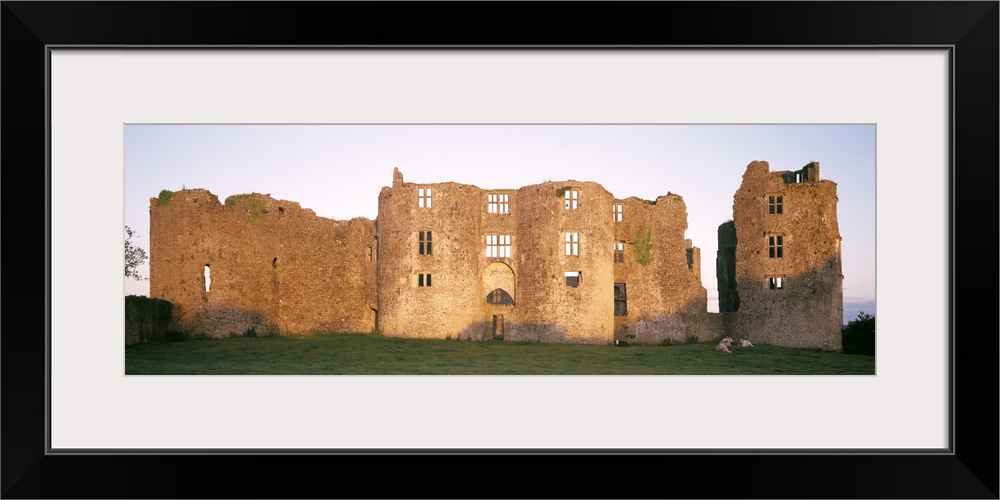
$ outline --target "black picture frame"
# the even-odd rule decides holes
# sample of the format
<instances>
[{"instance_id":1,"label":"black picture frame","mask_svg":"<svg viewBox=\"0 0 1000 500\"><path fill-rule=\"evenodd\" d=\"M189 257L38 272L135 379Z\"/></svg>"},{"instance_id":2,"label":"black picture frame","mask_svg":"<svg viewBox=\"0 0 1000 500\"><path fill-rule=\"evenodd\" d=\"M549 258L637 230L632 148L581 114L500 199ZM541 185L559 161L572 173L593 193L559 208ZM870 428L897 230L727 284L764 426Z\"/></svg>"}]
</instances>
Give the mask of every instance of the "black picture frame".
<instances>
[{"instance_id":1,"label":"black picture frame","mask_svg":"<svg viewBox=\"0 0 1000 500\"><path fill-rule=\"evenodd\" d=\"M226 2L3 2L0 13L2 84L3 221L8 239L2 250L8 269L2 337L2 493L4 498L189 498L410 497L804 498L998 498L996 373L998 319L993 309L971 305L998 303L994 246L981 243L997 241L998 171L998 39L999 2L622 2L618 3ZM695 454L367 453L353 455L249 454L50 454L46 453L48 299L45 279L21 275L15 288L10 271L48 269L47 167L47 46L81 47L128 46L455 46L469 48L495 46L660 47L862 47L950 47L952 79L951 257L952 451L944 454ZM380 474L382 481L362 480Z\"/></svg>"}]
</instances>

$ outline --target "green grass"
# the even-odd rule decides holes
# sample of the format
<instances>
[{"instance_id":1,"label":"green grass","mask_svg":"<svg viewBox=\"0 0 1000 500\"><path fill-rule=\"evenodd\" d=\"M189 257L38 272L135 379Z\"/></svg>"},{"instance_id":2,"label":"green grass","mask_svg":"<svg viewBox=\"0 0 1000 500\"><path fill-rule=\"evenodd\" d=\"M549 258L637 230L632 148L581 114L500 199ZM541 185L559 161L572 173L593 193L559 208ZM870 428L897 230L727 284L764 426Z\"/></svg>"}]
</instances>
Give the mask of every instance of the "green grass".
<instances>
[{"instance_id":1,"label":"green grass","mask_svg":"<svg viewBox=\"0 0 1000 500\"><path fill-rule=\"evenodd\" d=\"M358 334L318 334L313 336L210 339L195 339L178 342L160 342L125 346L125 374L182 375L322 375L340 374L417 375L447 374L458 375L823 375L843 374L875 375L875 357L764 346L733 350L732 354L714 352L714 343L694 343L665 346L629 346L554 344L518 342L482 342L388 338Z\"/></svg>"}]
</instances>

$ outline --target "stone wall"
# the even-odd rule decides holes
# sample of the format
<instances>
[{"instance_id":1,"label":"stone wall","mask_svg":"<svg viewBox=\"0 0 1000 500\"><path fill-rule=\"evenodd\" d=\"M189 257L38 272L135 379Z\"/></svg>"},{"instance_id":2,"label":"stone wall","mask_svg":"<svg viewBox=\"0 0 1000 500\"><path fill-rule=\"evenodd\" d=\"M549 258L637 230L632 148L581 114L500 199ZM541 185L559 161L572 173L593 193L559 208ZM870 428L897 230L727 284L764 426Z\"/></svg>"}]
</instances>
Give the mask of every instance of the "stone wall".
<instances>
[{"instance_id":1,"label":"stone wall","mask_svg":"<svg viewBox=\"0 0 1000 500\"><path fill-rule=\"evenodd\" d=\"M391 188L384 187L379 196L378 235L379 246L378 295L380 330L387 335L420 338L455 338L480 319L480 268L478 256L481 224L479 211L472 209L480 204L481 194L477 187L453 183L429 185L404 183L400 174ZM430 206L419 207L418 190L430 188ZM424 253L420 253L420 232L425 234ZM431 232L429 253L426 247L426 233ZM425 282L421 287L421 274Z\"/></svg>"},{"instance_id":2,"label":"stone wall","mask_svg":"<svg viewBox=\"0 0 1000 500\"><path fill-rule=\"evenodd\" d=\"M610 343L613 339L614 320L613 311L614 303L613 272L610 252L613 235L611 194L595 183L570 180L561 182L549 182L520 188L517 192L518 206L512 207L517 223L517 237L521 245L516 253L519 301L517 307L520 322L514 339L565 342ZM566 209L566 194L576 193L576 208ZM567 285L567 272L580 273L573 286ZM571 248L567 256L567 242Z\"/></svg>"},{"instance_id":3,"label":"stone wall","mask_svg":"<svg viewBox=\"0 0 1000 500\"><path fill-rule=\"evenodd\" d=\"M421 338L452 338L524 340L554 342L608 343L617 336L639 342L659 342L666 338L682 340L689 334L704 335L703 329L684 326L690 321L697 323L706 313L707 293L700 281L700 251L684 238L688 217L682 197L670 194L650 203L634 198L619 201L597 183L573 180L538 184L515 189L484 190L474 186L451 183L422 184L405 182L396 170L392 187L384 187L379 195L378 238L379 242L378 291L381 330L388 335ZM637 262L633 250L641 228L648 230L653 259L644 265ZM625 284L627 315L615 317L615 283ZM433 252L420 254L420 234L432 233ZM499 290L508 295L510 303L491 303L489 296ZM492 252L486 247L492 237L510 246ZM503 197L505 210L491 210L489 203L495 197ZM624 260L615 260L615 244L623 243ZM432 286L421 286L420 274L432 276ZM613 209L621 205L621 221ZM566 273L579 273L576 278L568 278Z\"/></svg>"},{"instance_id":4,"label":"stone wall","mask_svg":"<svg viewBox=\"0 0 1000 500\"><path fill-rule=\"evenodd\" d=\"M614 204L622 206L621 221L614 221L615 237L607 252L613 252L615 243L624 243L624 262L614 262L614 282L625 284L627 312L625 316L616 316L616 337L633 342L658 343L668 338L673 342L685 340L688 335L705 336L703 332L688 326L689 322L702 321L707 309L707 292L701 283L700 266L700 250L685 238L687 223L686 206L682 197L673 193L650 201L633 198L615 200ZM637 257L647 235L651 245L651 260L644 265Z\"/></svg>"},{"instance_id":5,"label":"stone wall","mask_svg":"<svg viewBox=\"0 0 1000 500\"><path fill-rule=\"evenodd\" d=\"M727 335L763 344L839 350L843 307L836 183L819 179L819 164L812 163L798 171L770 172L766 161L749 164L733 204L734 220L720 225L717 263L721 314L707 314L707 292L701 283L701 252L685 237L687 214L683 197L670 193L650 201L633 198L618 199L597 183L572 180L493 190L457 183L412 184L396 169L392 184L380 191L377 222L361 218L341 222L323 218L295 203L259 194L230 196L224 203L204 189L185 190L151 199L150 295L175 303L174 316L180 331L217 336L379 331L390 336L418 338L604 343L617 339L640 343L713 341ZM770 258L769 238L780 236L781 257Z\"/></svg>"},{"instance_id":6,"label":"stone wall","mask_svg":"<svg viewBox=\"0 0 1000 500\"><path fill-rule=\"evenodd\" d=\"M841 350L841 334L843 310L840 238L836 208L836 183L819 179L819 164L814 162L800 170L771 172L767 163L756 161L748 165L741 185L734 197L734 223L736 235L735 276L738 293L738 313L732 336L757 342L790 347L806 347L837 351Z\"/></svg>"},{"instance_id":7,"label":"stone wall","mask_svg":"<svg viewBox=\"0 0 1000 500\"><path fill-rule=\"evenodd\" d=\"M221 203L216 196L202 188L165 193L150 200L150 296L171 301L174 305L174 317L179 331L216 337L250 334L303 334L316 331L372 332L375 322L375 222L364 218L340 221L323 218L294 202L274 199L263 194L233 195Z\"/></svg>"}]
</instances>

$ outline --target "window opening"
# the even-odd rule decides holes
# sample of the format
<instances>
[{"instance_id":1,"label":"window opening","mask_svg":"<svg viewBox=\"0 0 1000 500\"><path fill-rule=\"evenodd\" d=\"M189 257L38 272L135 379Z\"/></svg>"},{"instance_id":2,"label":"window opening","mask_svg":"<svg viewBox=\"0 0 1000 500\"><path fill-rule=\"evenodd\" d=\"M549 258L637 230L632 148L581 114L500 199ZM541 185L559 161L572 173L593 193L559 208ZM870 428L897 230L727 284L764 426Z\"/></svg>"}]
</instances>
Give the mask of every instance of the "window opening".
<instances>
[{"instance_id":1,"label":"window opening","mask_svg":"<svg viewBox=\"0 0 1000 500\"><path fill-rule=\"evenodd\" d=\"M432 231L419 231L419 255L432 255Z\"/></svg>"},{"instance_id":2,"label":"window opening","mask_svg":"<svg viewBox=\"0 0 1000 500\"><path fill-rule=\"evenodd\" d=\"M576 210L578 207L578 199L579 191L575 190L568 190L564 192L565 210Z\"/></svg>"},{"instance_id":3,"label":"window opening","mask_svg":"<svg viewBox=\"0 0 1000 500\"><path fill-rule=\"evenodd\" d=\"M272 268L276 269L277 260L278 260L276 256L272 261Z\"/></svg>"},{"instance_id":4,"label":"window opening","mask_svg":"<svg viewBox=\"0 0 1000 500\"><path fill-rule=\"evenodd\" d=\"M613 262L617 264L624 262L624 243L619 242L614 244Z\"/></svg>"},{"instance_id":5,"label":"window opening","mask_svg":"<svg viewBox=\"0 0 1000 500\"><path fill-rule=\"evenodd\" d=\"M568 271L564 273L566 282L566 286L573 287L578 287L582 279L582 272L578 271Z\"/></svg>"},{"instance_id":6,"label":"window opening","mask_svg":"<svg viewBox=\"0 0 1000 500\"><path fill-rule=\"evenodd\" d=\"M431 274L418 274L418 287L431 287Z\"/></svg>"},{"instance_id":7,"label":"window opening","mask_svg":"<svg viewBox=\"0 0 1000 500\"><path fill-rule=\"evenodd\" d=\"M783 258L783 236L780 235L768 236L769 258Z\"/></svg>"},{"instance_id":8,"label":"window opening","mask_svg":"<svg viewBox=\"0 0 1000 500\"><path fill-rule=\"evenodd\" d=\"M769 289L775 290L783 288L783 277L769 277Z\"/></svg>"},{"instance_id":9,"label":"window opening","mask_svg":"<svg viewBox=\"0 0 1000 500\"><path fill-rule=\"evenodd\" d=\"M432 202L432 188L418 188L418 207L423 208L431 208Z\"/></svg>"},{"instance_id":10,"label":"window opening","mask_svg":"<svg viewBox=\"0 0 1000 500\"><path fill-rule=\"evenodd\" d=\"M768 214L783 214L783 195L772 195L768 197Z\"/></svg>"},{"instance_id":11,"label":"window opening","mask_svg":"<svg viewBox=\"0 0 1000 500\"><path fill-rule=\"evenodd\" d=\"M515 305L512 297L503 289L497 288L488 294L486 298L487 304L506 306L513 306Z\"/></svg>"},{"instance_id":12,"label":"window opening","mask_svg":"<svg viewBox=\"0 0 1000 500\"><path fill-rule=\"evenodd\" d=\"M204 273L205 291L207 294L210 290L211 280L211 276L210 265L206 264L204 267Z\"/></svg>"},{"instance_id":13,"label":"window opening","mask_svg":"<svg viewBox=\"0 0 1000 500\"><path fill-rule=\"evenodd\" d=\"M367 262L372 262L373 260L373 250L372 246L367 246L366 249L366 254Z\"/></svg>"},{"instance_id":14,"label":"window opening","mask_svg":"<svg viewBox=\"0 0 1000 500\"><path fill-rule=\"evenodd\" d=\"M579 256L579 232L566 232L565 235L565 255L570 256Z\"/></svg>"},{"instance_id":15,"label":"window opening","mask_svg":"<svg viewBox=\"0 0 1000 500\"><path fill-rule=\"evenodd\" d=\"M486 247L486 258L510 258L511 254L511 239L510 235L485 235Z\"/></svg>"},{"instance_id":16,"label":"window opening","mask_svg":"<svg viewBox=\"0 0 1000 500\"><path fill-rule=\"evenodd\" d=\"M505 214L509 213L509 195L505 194L489 194L488 196L487 213L494 213Z\"/></svg>"},{"instance_id":17,"label":"window opening","mask_svg":"<svg viewBox=\"0 0 1000 500\"><path fill-rule=\"evenodd\" d=\"M623 206L620 204L614 204L613 207L613 220L616 222L621 222L622 220Z\"/></svg>"}]
</instances>

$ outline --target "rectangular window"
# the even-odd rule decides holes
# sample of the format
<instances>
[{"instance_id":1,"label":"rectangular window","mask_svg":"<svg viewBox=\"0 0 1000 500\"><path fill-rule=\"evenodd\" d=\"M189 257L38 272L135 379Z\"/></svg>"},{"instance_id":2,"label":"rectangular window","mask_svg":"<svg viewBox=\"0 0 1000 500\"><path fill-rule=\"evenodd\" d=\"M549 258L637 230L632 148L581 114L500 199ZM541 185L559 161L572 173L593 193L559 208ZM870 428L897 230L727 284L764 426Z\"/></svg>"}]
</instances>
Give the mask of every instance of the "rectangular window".
<instances>
[{"instance_id":1,"label":"rectangular window","mask_svg":"<svg viewBox=\"0 0 1000 500\"><path fill-rule=\"evenodd\" d=\"M367 246L366 254L367 256L367 262L372 262L373 260L373 250L372 246Z\"/></svg>"},{"instance_id":2,"label":"rectangular window","mask_svg":"<svg viewBox=\"0 0 1000 500\"><path fill-rule=\"evenodd\" d=\"M564 194L565 208L567 210L575 210L578 208L578 204L579 192L576 190L566 190Z\"/></svg>"},{"instance_id":3,"label":"rectangular window","mask_svg":"<svg viewBox=\"0 0 1000 500\"><path fill-rule=\"evenodd\" d=\"M204 277L205 291L207 294L210 290L211 280L211 276L210 265L206 264L204 267Z\"/></svg>"},{"instance_id":4,"label":"rectangular window","mask_svg":"<svg viewBox=\"0 0 1000 500\"><path fill-rule=\"evenodd\" d=\"M488 194L487 212L491 213L505 214L509 213L509 195L505 194Z\"/></svg>"},{"instance_id":5,"label":"rectangular window","mask_svg":"<svg viewBox=\"0 0 1000 500\"><path fill-rule=\"evenodd\" d=\"M784 284L783 277L769 277L769 289L773 290L782 289Z\"/></svg>"},{"instance_id":6,"label":"rectangular window","mask_svg":"<svg viewBox=\"0 0 1000 500\"><path fill-rule=\"evenodd\" d=\"M486 251L486 258L510 258L511 254L511 239L510 235L485 235Z\"/></svg>"},{"instance_id":7,"label":"rectangular window","mask_svg":"<svg viewBox=\"0 0 1000 500\"><path fill-rule=\"evenodd\" d=\"M566 286L573 287L578 287L581 281L582 277L582 272L578 271L569 271L564 273L565 277Z\"/></svg>"},{"instance_id":8,"label":"rectangular window","mask_svg":"<svg viewBox=\"0 0 1000 500\"><path fill-rule=\"evenodd\" d=\"M627 316L627 304L626 287L625 283L614 283L614 294L615 316Z\"/></svg>"},{"instance_id":9,"label":"rectangular window","mask_svg":"<svg viewBox=\"0 0 1000 500\"><path fill-rule=\"evenodd\" d=\"M431 208L431 198L432 188L418 188L418 207L423 208Z\"/></svg>"},{"instance_id":10,"label":"rectangular window","mask_svg":"<svg viewBox=\"0 0 1000 500\"><path fill-rule=\"evenodd\" d=\"M623 206L620 204L616 204L614 205L613 206L613 220L616 222L621 222L622 220L622 212Z\"/></svg>"},{"instance_id":11,"label":"rectangular window","mask_svg":"<svg viewBox=\"0 0 1000 500\"><path fill-rule=\"evenodd\" d=\"M579 256L579 233L575 232L566 232L565 235L565 255L570 256Z\"/></svg>"},{"instance_id":12,"label":"rectangular window","mask_svg":"<svg viewBox=\"0 0 1000 500\"><path fill-rule=\"evenodd\" d=\"M431 274L418 274L418 287L431 287Z\"/></svg>"},{"instance_id":13,"label":"rectangular window","mask_svg":"<svg viewBox=\"0 0 1000 500\"><path fill-rule=\"evenodd\" d=\"M432 231L419 231L419 255L432 255Z\"/></svg>"},{"instance_id":14,"label":"rectangular window","mask_svg":"<svg viewBox=\"0 0 1000 500\"><path fill-rule=\"evenodd\" d=\"M768 214L783 214L783 195L769 195L768 198Z\"/></svg>"},{"instance_id":15,"label":"rectangular window","mask_svg":"<svg viewBox=\"0 0 1000 500\"><path fill-rule=\"evenodd\" d=\"M614 243L613 262L617 264L624 262L624 243L618 242L619 243Z\"/></svg>"},{"instance_id":16,"label":"rectangular window","mask_svg":"<svg viewBox=\"0 0 1000 500\"><path fill-rule=\"evenodd\" d=\"M783 236L779 235L768 236L768 242L769 258L783 258Z\"/></svg>"}]
</instances>

